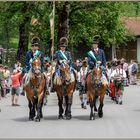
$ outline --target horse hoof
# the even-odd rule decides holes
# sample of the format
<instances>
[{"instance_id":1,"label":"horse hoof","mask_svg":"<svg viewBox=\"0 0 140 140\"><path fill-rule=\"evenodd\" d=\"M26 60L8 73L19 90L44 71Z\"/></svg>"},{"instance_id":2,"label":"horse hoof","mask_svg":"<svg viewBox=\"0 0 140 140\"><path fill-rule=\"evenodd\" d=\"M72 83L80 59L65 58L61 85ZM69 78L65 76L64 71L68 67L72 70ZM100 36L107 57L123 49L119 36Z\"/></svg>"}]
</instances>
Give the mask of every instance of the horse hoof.
<instances>
[{"instance_id":1,"label":"horse hoof","mask_svg":"<svg viewBox=\"0 0 140 140\"><path fill-rule=\"evenodd\" d=\"M40 122L40 121L39 117L38 119L35 119L35 122Z\"/></svg>"},{"instance_id":2,"label":"horse hoof","mask_svg":"<svg viewBox=\"0 0 140 140\"><path fill-rule=\"evenodd\" d=\"M66 119L66 120L70 120L72 118L67 116Z\"/></svg>"},{"instance_id":3,"label":"horse hoof","mask_svg":"<svg viewBox=\"0 0 140 140\"><path fill-rule=\"evenodd\" d=\"M66 116L66 120L70 120L72 117L73 116L70 115Z\"/></svg>"},{"instance_id":4,"label":"horse hoof","mask_svg":"<svg viewBox=\"0 0 140 140\"><path fill-rule=\"evenodd\" d=\"M40 117L36 116L38 117L35 117L35 120L34 118L35 122L40 122Z\"/></svg>"},{"instance_id":5,"label":"horse hoof","mask_svg":"<svg viewBox=\"0 0 140 140\"><path fill-rule=\"evenodd\" d=\"M29 121L33 121L34 119L30 117L29 120Z\"/></svg>"},{"instance_id":6,"label":"horse hoof","mask_svg":"<svg viewBox=\"0 0 140 140\"><path fill-rule=\"evenodd\" d=\"M103 113L100 113L98 114L100 119L101 118L103 117Z\"/></svg>"},{"instance_id":7,"label":"horse hoof","mask_svg":"<svg viewBox=\"0 0 140 140\"><path fill-rule=\"evenodd\" d=\"M89 120L95 120L95 117L90 117Z\"/></svg>"},{"instance_id":8,"label":"horse hoof","mask_svg":"<svg viewBox=\"0 0 140 140\"><path fill-rule=\"evenodd\" d=\"M63 115L59 115L58 118L59 119L64 119Z\"/></svg>"}]
</instances>

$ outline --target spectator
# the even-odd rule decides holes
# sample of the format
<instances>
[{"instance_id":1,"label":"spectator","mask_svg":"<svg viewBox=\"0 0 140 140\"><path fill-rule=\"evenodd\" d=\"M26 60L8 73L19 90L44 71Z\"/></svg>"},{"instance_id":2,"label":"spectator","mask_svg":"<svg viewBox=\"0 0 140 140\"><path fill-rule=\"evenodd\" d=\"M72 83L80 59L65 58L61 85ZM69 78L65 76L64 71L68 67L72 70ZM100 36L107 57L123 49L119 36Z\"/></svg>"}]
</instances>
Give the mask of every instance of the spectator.
<instances>
[{"instance_id":1,"label":"spectator","mask_svg":"<svg viewBox=\"0 0 140 140\"><path fill-rule=\"evenodd\" d=\"M118 104L119 102L120 106L122 104L122 100L124 91L124 87L123 82L124 78L126 78L126 74L124 70L123 71L121 63L119 60L116 65L116 69L112 71L114 72L111 73L111 78L114 79L115 90L116 94L116 103Z\"/></svg>"},{"instance_id":2,"label":"spectator","mask_svg":"<svg viewBox=\"0 0 140 140\"><path fill-rule=\"evenodd\" d=\"M22 71L21 63L18 61L17 62L14 66L14 69L17 69L18 71Z\"/></svg>"},{"instance_id":3,"label":"spectator","mask_svg":"<svg viewBox=\"0 0 140 140\"><path fill-rule=\"evenodd\" d=\"M138 70L138 66L136 62L136 61L133 60L132 63L131 76L131 83L132 85L136 85L137 84L136 81L137 78L136 77Z\"/></svg>"},{"instance_id":4,"label":"spectator","mask_svg":"<svg viewBox=\"0 0 140 140\"><path fill-rule=\"evenodd\" d=\"M124 86L129 86L129 81L128 83L129 79L128 66L129 66L125 59L123 58L122 57L121 62L123 69L126 73L126 79L124 81Z\"/></svg>"},{"instance_id":5,"label":"spectator","mask_svg":"<svg viewBox=\"0 0 140 140\"><path fill-rule=\"evenodd\" d=\"M75 62L74 66L72 67L75 69L77 76L77 81L81 81L79 80L80 78L80 70L82 65L79 60L78 58ZM76 89L78 90L80 88L80 84L81 83L77 82L77 86Z\"/></svg>"},{"instance_id":6,"label":"spectator","mask_svg":"<svg viewBox=\"0 0 140 140\"><path fill-rule=\"evenodd\" d=\"M3 76L4 78L3 83L4 97L6 97L6 94L10 92L10 84L9 86L10 80L10 71L7 66L4 67Z\"/></svg>"},{"instance_id":7,"label":"spectator","mask_svg":"<svg viewBox=\"0 0 140 140\"><path fill-rule=\"evenodd\" d=\"M0 64L0 100L1 100L3 88L2 87L3 75L3 73L4 69L2 64Z\"/></svg>"},{"instance_id":8,"label":"spectator","mask_svg":"<svg viewBox=\"0 0 140 140\"><path fill-rule=\"evenodd\" d=\"M13 73L11 76L12 84L12 93L11 91L12 99L12 106L19 106L18 102L20 90L20 85L21 83L20 82L21 72L19 72L15 69L14 68Z\"/></svg>"},{"instance_id":9,"label":"spectator","mask_svg":"<svg viewBox=\"0 0 140 140\"><path fill-rule=\"evenodd\" d=\"M79 95L81 103L81 107L85 109L88 107L86 107L87 103L87 95L85 91L85 81L88 69L87 66L87 62L85 60L82 62L82 66L79 73L80 74L79 78L80 76L78 83L79 81Z\"/></svg>"}]
</instances>

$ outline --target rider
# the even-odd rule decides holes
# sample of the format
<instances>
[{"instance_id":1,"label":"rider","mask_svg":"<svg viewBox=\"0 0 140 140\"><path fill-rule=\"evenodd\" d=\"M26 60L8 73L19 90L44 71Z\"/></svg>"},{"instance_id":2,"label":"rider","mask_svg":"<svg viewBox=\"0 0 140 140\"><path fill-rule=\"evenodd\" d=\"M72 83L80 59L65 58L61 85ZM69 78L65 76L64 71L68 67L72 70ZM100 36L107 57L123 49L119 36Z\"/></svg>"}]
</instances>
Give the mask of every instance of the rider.
<instances>
[{"instance_id":1,"label":"rider","mask_svg":"<svg viewBox=\"0 0 140 140\"><path fill-rule=\"evenodd\" d=\"M89 68L91 71L94 67L96 63L102 63L100 64L104 67L106 67L106 60L105 55L103 50L98 47L99 45L99 36L95 36L93 40L92 48L93 49L89 51L88 54L88 60Z\"/></svg>"},{"instance_id":2,"label":"rider","mask_svg":"<svg viewBox=\"0 0 140 140\"><path fill-rule=\"evenodd\" d=\"M98 35L97 35L93 37L92 51L91 49L88 53L88 57L89 71L93 69L95 66L95 65L99 65L101 66L103 71L103 75L102 79L104 79L104 82L105 80L108 85L107 79L106 68L106 59L105 54L103 50L99 48L100 39ZM110 89L108 88L107 87L107 92L110 93Z\"/></svg>"},{"instance_id":3,"label":"rider","mask_svg":"<svg viewBox=\"0 0 140 140\"><path fill-rule=\"evenodd\" d=\"M57 61L57 63L55 71L55 75L60 76L60 66L63 61L66 61L69 66L70 66L70 70L72 70L71 63L72 65L72 60L71 53L68 51L66 51L66 47L68 46L68 39L66 37L62 37L61 39L60 37L59 46L59 50L55 52L54 57L53 55L53 59L56 59ZM52 86L52 91L51 89L52 93L54 91L53 84ZM53 81L54 79L54 73L53 75Z\"/></svg>"},{"instance_id":4,"label":"rider","mask_svg":"<svg viewBox=\"0 0 140 140\"><path fill-rule=\"evenodd\" d=\"M32 61L38 57L40 57L41 63L41 69L43 72L43 66L44 60L43 62L44 56L43 52L39 51L39 39L36 37L34 37L31 42L32 48L32 50L29 50L26 54L25 62L26 68L25 67L27 73L30 69L31 67L31 61Z\"/></svg>"},{"instance_id":5,"label":"rider","mask_svg":"<svg viewBox=\"0 0 140 140\"><path fill-rule=\"evenodd\" d=\"M39 51L39 42L38 44L39 40L37 37L34 37L31 42L32 48L32 50L30 50L26 53L25 62L25 67L22 72L24 74L25 74L23 78L24 84L27 84L29 81L30 77L29 74L30 76L29 72L31 69L31 62L38 57L40 58L41 62L41 72L43 72L43 67L44 63L43 65L44 61L43 63L44 56L43 52Z\"/></svg>"}]
</instances>

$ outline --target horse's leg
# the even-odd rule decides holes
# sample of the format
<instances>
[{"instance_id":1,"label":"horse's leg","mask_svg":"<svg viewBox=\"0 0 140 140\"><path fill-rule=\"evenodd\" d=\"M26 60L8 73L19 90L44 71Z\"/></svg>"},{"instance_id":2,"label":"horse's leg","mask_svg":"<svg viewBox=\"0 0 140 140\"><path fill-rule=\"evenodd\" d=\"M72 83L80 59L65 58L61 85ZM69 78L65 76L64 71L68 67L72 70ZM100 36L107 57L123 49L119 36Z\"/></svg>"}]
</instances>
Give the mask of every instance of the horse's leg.
<instances>
[{"instance_id":1,"label":"horse's leg","mask_svg":"<svg viewBox=\"0 0 140 140\"><path fill-rule=\"evenodd\" d=\"M63 106L63 96L59 96L58 94L58 102L59 110L59 114L58 119L63 119L63 112L64 112L63 108L62 104Z\"/></svg>"},{"instance_id":2,"label":"horse's leg","mask_svg":"<svg viewBox=\"0 0 140 140\"><path fill-rule=\"evenodd\" d=\"M33 105L29 99L28 101L29 113L29 120L33 120L34 116L33 115L33 108L32 110L33 106Z\"/></svg>"},{"instance_id":3,"label":"horse's leg","mask_svg":"<svg viewBox=\"0 0 140 140\"><path fill-rule=\"evenodd\" d=\"M68 112L68 96L67 95L64 97L65 101L65 118L67 116Z\"/></svg>"},{"instance_id":4,"label":"horse's leg","mask_svg":"<svg viewBox=\"0 0 140 140\"><path fill-rule=\"evenodd\" d=\"M94 105L94 111L97 112L96 101L97 103L98 96L95 96Z\"/></svg>"},{"instance_id":5,"label":"horse's leg","mask_svg":"<svg viewBox=\"0 0 140 140\"><path fill-rule=\"evenodd\" d=\"M90 118L88 119L92 120L92 117L94 121L95 119L95 114L93 112L93 107L95 103L94 104L95 99L96 98L92 99L89 100L91 112L90 113Z\"/></svg>"},{"instance_id":6,"label":"horse's leg","mask_svg":"<svg viewBox=\"0 0 140 140\"><path fill-rule=\"evenodd\" d=\"M41 107L41 103L38 103L37 106L37 114L35 118L35 121L40 121L41 116L40 118Z\"/></svg>"},{"instance_id":7,"label":"horse's leg","mask_svg":"<svg viewBox=\"0 0 140 140\"><path fill-rule=\"evenodd\" d=\"M101 95L100 98L100 104L98 110L98 114L101 119L103 116L103 107L104 103L103 105L104 97L104 95Z\"/></svg>"},{"instance_id":8,"label":"horse's leg","mask_svg":"<svg viewBox=\"0 0 140 140\"><path fill-rule=\"evenodd\" d=\"M71 117L71 110L72 100L72 96L68 96L67 109L67 114L66 119L69 119L67 120L71 119L72 115Z\"/></svg>"},{"instance_id":9,"label":"horse's leg","mask_svg":"<svg viewBox=\"0 0 140 140\"><path fill-rule=\"evenodd\" d=\"M43 104L43 99L42 99L40 111L40 118L43 118L42 108Z\"/></svg>"},{"instance_id":10,"label":"horse's leg","mask_svg":"<svg viewBox=\"0 0 140 140\"><path fill-rule=\"evenodd\" d=\"M35 103L37 114L35 117L35 121L40 121L40 118L44 116L41 114L42 112L43 98L40 97L39 99L39 97L34 100L35 102ZM42 115L42 116L41 117L41 115Z\"/></svg>"},{"instance_id":11,"label":"horse's leg","mask_svg":"<svg viewBox=\"0 0 140 140\"><path fill-rule=\"evenodd\" d=\"M34 97L33 99L33 105L32 107L33 117L37 116L36 115L37 105L37 98L35 99Z\"/></svg>"}]
</instances>

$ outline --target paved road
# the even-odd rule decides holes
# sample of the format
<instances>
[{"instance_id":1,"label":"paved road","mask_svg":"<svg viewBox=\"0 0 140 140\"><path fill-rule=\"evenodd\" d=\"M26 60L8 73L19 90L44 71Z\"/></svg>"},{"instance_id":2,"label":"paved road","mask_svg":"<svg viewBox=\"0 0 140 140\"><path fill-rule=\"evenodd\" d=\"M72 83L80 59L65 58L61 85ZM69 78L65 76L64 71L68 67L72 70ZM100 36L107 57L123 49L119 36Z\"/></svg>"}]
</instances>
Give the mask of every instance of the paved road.
<instances>
[{"instance_id":1,"label":"paved road","mask_svg":"<svg viewBox=\"0 0 140 140\"><path fill-rule=\"evenodd\" d=\"M73 117L71 120L57 120L58 111L56 94L51 94L48 99L48 105L43 108L44 115L44 119L40 122L36 122L28 121L28 112L27 101L24 96L20 96L19 104L22 106L18 107L12 107L10 100L10 95L5 99L0 100L0 106L2 110L0 113L0 138L139 138L140 136L140 86L139 85L135 86L130 86L125 88L125 92L123 105L116 105L107 95L105 99L104 112L104 117L100 119L100 118L90 121L89 118L90 109L88 105L87 110L81 109L78 94L78 92L75 92L74 97L72 109L72 113Z\"/></svg>"}]
</instances>

